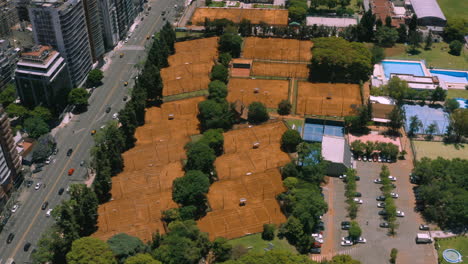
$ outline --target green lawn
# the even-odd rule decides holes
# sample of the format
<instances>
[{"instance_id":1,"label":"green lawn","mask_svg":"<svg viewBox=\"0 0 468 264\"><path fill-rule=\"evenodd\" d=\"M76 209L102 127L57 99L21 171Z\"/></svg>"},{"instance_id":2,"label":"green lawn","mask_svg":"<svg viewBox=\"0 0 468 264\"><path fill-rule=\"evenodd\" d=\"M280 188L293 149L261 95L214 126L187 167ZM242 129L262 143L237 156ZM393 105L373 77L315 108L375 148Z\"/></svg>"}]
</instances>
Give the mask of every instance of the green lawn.
<instances>
[{"instance_id":1,"label":"green lawn","mask_svg":"<svg viewBox=\"0 0 468 264\"><path fill-rule=\"evenodd\" d=\"M464 0L437 0L444 14L447 18L458 17L462 17L466 19L468 19L468 11L467 13L468 7L468 1Z\"/></svg>"},{"instance_id":2,"label":"green lawn","mask_svg":"<svg viewBox=\"0 0 468 264\"><path fill-rule=\"evenodd\" d=\"M445 144L442 142L420 141L413 141L416 151L418 160L423 157L427 157L433 159L434 159L440 156L447 159L460 158L464 159L468 159L468 144L458 144L458 150L454 144Z\"/></svg>"},{"instance_id":3,"label":"green lawn","mask_svg":"<svg viewBox=\"0 0 468 264\"><path fill-rule=\"evenodd\" d=\"M466 263L466 256L468 256L468 237L464 237L460 236L458 237L450 238L437 240L437 243L439 247L438 250L439 259L442 259L441 264L447 264L450 262L445 261L442 256L442 252L447 249L454 249L458 251L462 255L465 260L461 263Z\"/></svg>"},{"instance_id":4,"label":"green lawn","mask_svg":"<svg viewBox=\"0 0 468 264\"><path fill-rule=\"evenodd\" d=\"M395 59L408 59L419 60L424 59L428 68L432 66L436 68L459 69L466 70L468 63L468 49L464 48L462 52L461 56L454 56L448 53L449 49L449 44L445 43L434 43L432 49L427 51L421 48L419 54L415 55L411 55L407 53L404 44L397 44L392 48L388 50L387 54L392 54L386 58Z\"/></svg>"},{"instance_id":5,"label":"green lawn","mask_svg":"<svg viewBox=\"0 0 468 264\"><path fill-rule=\"evenodd\" d=\"M292 129L292 127L294 124L296 128L296 130L298 126L303 127L304 125L304 119L285 119L285 121L288 127Z\"/></svg>"},{"instance_id":6,"label":"green lawn","mask_svg":"<svg viewBox=\"0 0 468 264\"><path fill-rule=\"evenodd\" d=\"M226 3L224 2L213 2L208 6L211 7L225 7Z\"/></svg>"},{"instance_id":7,"label":"green lawn","mask_svg":"<svg viewBox=\"0 0 468 264\"><path fill-rule=\"evenodd\" d=\"M206 90L202 90L191 92L179 94L176 95L166 96L163 98L164 102L168 102L173 101L185 99L194 97L203 96L207 96L208 94L208 89L204 89Z\"/></svg>"},{"instance_id":8,"label":"green lawn","mask_svg":"<svg viewBox=\"0 0 468 264\"><path fill-rule=\"evenodd\" d=\"M447 98L463 98L468 99L468 90L453 89L449 89L447 94Z\"/></svg>"},{"instance_id":9,"label":"green lawn","mask_svg":"<svg viewBox=\"0 0 468 264\"><path fill-rule=\"evenodd\" d=\"M196 37L202 36L204 34L201 32L176 32L176 38L181 38L193 36Z\"/></svg>"},{"instance_id":10,"label":"green lawn","mask_svg":"<svg viewBox=\"0 0 468 264\"><path fill-rule=\"evenodd\" d=\"M285 250L290 252L297 253L296 249L288 243L286 239L279 240L275 235L274 241L266 241L261 239L261 233L250 235L235 239L229 240L229 244L233 246L238 245L242 245L250 250L248 252L253 252L260 253L265 252L265 248L269 247L269 243L273 244L273 249L278 249Z\"/></svg>"},{"instance_id":11,"label":"green lawn","mask_svg":"<svg viewBox=\"0 0 468 264\"><path fill-rule=\"evenodd\" d=\"M278 9L282 7L280 6L272 5L264 4L253 4L253 7L256 8L263 8Z\"/></svg>"}]
</instances>

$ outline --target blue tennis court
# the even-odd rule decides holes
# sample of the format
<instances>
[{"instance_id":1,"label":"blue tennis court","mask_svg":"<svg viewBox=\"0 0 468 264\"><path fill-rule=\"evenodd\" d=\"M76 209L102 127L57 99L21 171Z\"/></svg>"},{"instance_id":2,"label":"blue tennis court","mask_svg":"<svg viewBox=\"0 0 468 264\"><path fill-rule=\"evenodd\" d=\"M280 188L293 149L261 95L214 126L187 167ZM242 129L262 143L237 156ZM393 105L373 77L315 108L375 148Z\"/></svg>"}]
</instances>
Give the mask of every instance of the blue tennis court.
<instances>
[{"instance_id":1,"label":"blue tennis court","mask_svg":"<svg viewBox=\"0 0 468 264\"><path fill-rule=\"evenodd\" d=\"M420 121L422 122L423 126L416 133L420 134L424 134L429 125L436 123L436 131L435 135L443 135L446 131L449 124L449 118L448 113L444 112L442 108L432 108L428 106L410 105L404 105L403 107L405 111L406 115L406 120L405 127L408 132L409 130L410 118L413 116L417 116Z\"/></svg>"},{"instance_id":2,"label":"blue tennis court","mask_svg":"<svg viewBox=\"0 0 468 264\"><path fill-rule=\"evenodd\" d=\"M324 135L328 135L340 137L343 137L344 135L343 127L338 126L326 125L324 127Z\"/></svg>"},{"instance_id":3,"label":"blue tennis court","mask_svg":"<svg viewBox=\"0 0 468 264\"><path fill-rule=\"evenodd\" d=\"M305 141L314 142L322 142L322 139L323 135L328 135L340 137L343 137L344 135L343 127L341 126L328 125L311 123L305 123L304 125L303 138Z\"/></svg>"}]
</instances>

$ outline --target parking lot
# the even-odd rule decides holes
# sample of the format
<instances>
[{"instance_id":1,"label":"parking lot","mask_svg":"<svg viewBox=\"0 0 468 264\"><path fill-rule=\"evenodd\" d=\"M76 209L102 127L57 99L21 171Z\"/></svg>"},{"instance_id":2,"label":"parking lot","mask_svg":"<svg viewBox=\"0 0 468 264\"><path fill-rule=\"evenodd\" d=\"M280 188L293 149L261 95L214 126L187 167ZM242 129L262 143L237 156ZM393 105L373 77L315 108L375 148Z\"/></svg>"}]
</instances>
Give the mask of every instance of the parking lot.
<instances>
[{"instance_id":1,"label":"parking lot","mask_svg":"<svg viewBox=\"0 0 468 264\"><path fill-rule=\"evenodd\" d=\"M324 188L325 199L329 204L329 211L324 217L325 224L327 229L325 233L325 242L323 246L321 255L313 255L312 259L319 260L338 254L348 254L365 264L388 263L383 260L390 258L390 251L393 247L398 249L398 263L426 264L437 263L433 244L416 244L415 239L419 225L423 222L419 214L414 211L414 197L408 175L412 168L412 159L386 164L390 170L392 176L397 178L395 192L399 194L399 198L394 200L398 209L405 213L405 217L396 219L399 225L394 236L388 236L388 228L380 228L379 224L385 221L377 213L383 209L377 208L376 196L381 195L380 184L376 184L372 181L378 177L383 163L357 161L357 175L362 178L357 183L357 191L362 193L363 204L359 208L357 221L361 227L363 237L367 239L367 243L344 247L340 245L341 238L348 235L348 231L341 230L340 221L351 221L347 216L344 183L340 179L330 177L330 181Z\"/></svg>"}]
</instances>

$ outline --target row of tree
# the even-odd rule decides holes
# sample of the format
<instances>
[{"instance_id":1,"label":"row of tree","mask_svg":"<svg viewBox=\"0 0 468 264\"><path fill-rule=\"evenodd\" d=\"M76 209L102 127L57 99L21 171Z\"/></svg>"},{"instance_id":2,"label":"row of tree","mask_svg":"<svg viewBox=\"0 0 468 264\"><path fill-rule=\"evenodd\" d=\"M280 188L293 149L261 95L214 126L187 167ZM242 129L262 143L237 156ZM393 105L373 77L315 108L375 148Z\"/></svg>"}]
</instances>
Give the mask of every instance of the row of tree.
<instances>
[{"instance_id":1,"label":"row of tree","mask_svg":"<svg viewBox=\"0 0 468 264\"><path fill-rule=\"evenodd\" d=\"M319 186L323 179L326 172L327 164L323 159L320 153L320 144L312 144L301 142L294 148L298 155L298 159L284 166L281 171L286 192L282 193L277 197L280 203L282 211L288 218L287 222L280 227L278 235L280 238L284 237L288 240L290 244L295 245L298 251L303 254L308 253L314 241L310 234L318 231L323 227L320 221L320 217L329 209L323 198Z\"/></svg>"},{"instance_id":2,"label":"row of tree","mask_svg":"<svg viewBox=\"0 0 468 264\"><path fill-rule=\"evenodd\" d=\"M382 185L381 189L382 193L385 197L385 207L384 205L385 214L384 216L387 221L389 225L390 234L395 234L398 226L396 222L396 206L392 195L391 194L394 188L389 178L390 172L387 166L383 165L379 174Z\"/></svg>"},{"instance_id":3,"label":"row of tree","mask_svg":"<svg viewBox=\"0 0 468 264\"><path fill-rule=\"evenodd\" d=\"M371 157L376 154L378 154L381 156L386 157L391 160L396 160L399 153L399 149L398 146L392 143L378 142L367 141L365 143L360 140L356 140L351 143L351 148L354 154L358 156L362 156L365 155Z\"/></svg>"},{"instance_id":4,"label":"row of tree","mask_svg":"<svg viewBox=\"0 0 468 264\"><path fill-rule=\"evenodd\" d=\"M345 184L345 190L346 202L348 205L347 209L348 211L348 215L351 219L355 219L357 216L358 209L358 205L354 199L356 196L356 171L353 169L348 169L346 172L346 178L344 178Z\"/></svg>"}]
</instances>

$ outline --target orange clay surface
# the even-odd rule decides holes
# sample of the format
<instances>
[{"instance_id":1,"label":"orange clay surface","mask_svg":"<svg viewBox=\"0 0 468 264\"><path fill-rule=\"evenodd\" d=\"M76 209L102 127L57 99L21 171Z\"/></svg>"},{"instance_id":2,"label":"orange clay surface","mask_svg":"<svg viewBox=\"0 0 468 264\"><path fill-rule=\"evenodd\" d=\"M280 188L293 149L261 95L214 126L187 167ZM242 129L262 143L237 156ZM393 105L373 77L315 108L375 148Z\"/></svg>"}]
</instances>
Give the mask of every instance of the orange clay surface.
<instances>
[{"instance_id":1,"label":"orange clay surface","mask_svg":"<svg viewBox=\"0 0 468 264\"><path fill-rule=\"evenodd\" d=\"M215 165L219 180L211 185L208 195L208 199L212 210L205 217L198 221L198 225L201 230L209 233L211 239L221 236L229 239L243 236L252 233L262 232L263 224L270 223L279 224L285 222L286 218L281 211L275 196L284 191L280 174L278 167L283 166L290 161L289 156L280 150L280 139L286 128L283 122L274 122L267 124L234 130L224 133L224 154L216 159ZM239 206L240 198L246 198L246 206ZM255 150L252 145L257 142L261 145Z\"/></svg>"},{"instance_id":2,"label":"orange clay surface","mask_svg":"<svg viewBox=\"0 0 468 264\"><path fill-rule=\"evenodd\" d=\"M137 139L136 146L123 154L125 168L123 172L112 178L112 200L99 206L98 213L98 231L92 236L105 240L116 234L124 232L130 235L135 236L145 241L149 241L153 233L157 230L164 234L164 228L160 218L163 211L177 206L172 200L172 181L176 178L183 176L181 160L185 158L184 146L189 140L190 135L199 134L197 114L198 113L197 104L205 98L200 97L162 104L161 108L153 107L147 109L145 126L137 128L135 135ZM168 120L169 113L174 115L174 120Z\"/></svg>"},{"instance_id":3,"label":"orange clay surface","mask_svg":"<svg viewBox=\"0 0 468 264\"><path fill-rule=\"evenodd\" d=\"M308 78L309 73L309 69L307 64L303 63L276 63L259 61L255 61L253 64L251 76L261 76L278 77L301 78Z\"/></svg>"},{"instance_id":4,"label":"orange clay surface","mask_svg":"<svg viewBox=\"0 0 468 264\"><path fill-rule=\"evenodd\" d=\"M361 98L359 85L355 84L347 84L337 83L333 84L327 83L318 83L302 82L298 82L297 107L296 114L305 115L316 115L339 116L347 116L355 113L355 108L361 105Z\"/></svg>"},{"instance_id":5,"label":"orange clay surface","mask_svg":"<svg viewBox=\"0 0 468 264\"><path fill-rule=\"evenodd\" d=\"M273 60L292 61L298 61L310 63L312 56L311 49L313 45L312 41L304 41L292 39L268 38L248 37L244 38L243 57L251 59Z\"/></svg>"},{"instance_id":6,"label":"orange clay surface","mask_svg":"<svg viewBox=\"0 0 468 264\"><path fill-rule=\"evenodd\" d=\"M277 108L280 101L288 99L288 91L289 81L285 80L275 80L255 79L231 78L228 85L228 95L227 100L230 102L234 102L239 99L243 104L247 106L254 101L261 102L266 105L267 108ZM259 88L257 93L254 92L255 88Z\"/></svg>"},{"instance_id":7,"label":"orange clay surface","mask_svg":"<svg viewBox=\"0 0 468 264\"><path fill-rule=\"evenodd\" d=\"M212 21L216 19L227 19L232 21L235 23L240 23L244 19L250 20L252 24L259 24L262 22L272 25L288 25L288 10L284 9L262 9L254 8L256 9L248 8L220 8L202 7L196 9L191 19L192 24L203 26L206 17Z\"/></svg>"},{"instance_id":8,"label":"orange clay surface","mask_svg":"<svg viewBox=\"0 0 468 264\"><path fill-rule=\"evenodd\" d=\"M174 55L169 56L168 61L170 66L166 68L161 69L161 74L164 86L163 91L163 96L175 95L176 94L191 92L199 90L208 89L208 85L210 81L209 75L217 57L218 51L217 52L218 40L217 36L216 37L208 38L179 42L174 43L176 51Z\"/></svg>"}]
</instances>

